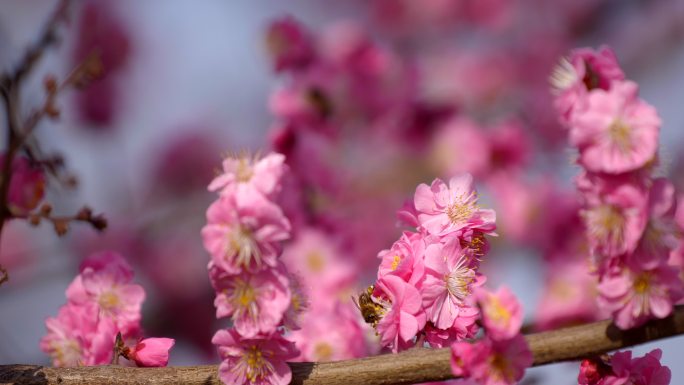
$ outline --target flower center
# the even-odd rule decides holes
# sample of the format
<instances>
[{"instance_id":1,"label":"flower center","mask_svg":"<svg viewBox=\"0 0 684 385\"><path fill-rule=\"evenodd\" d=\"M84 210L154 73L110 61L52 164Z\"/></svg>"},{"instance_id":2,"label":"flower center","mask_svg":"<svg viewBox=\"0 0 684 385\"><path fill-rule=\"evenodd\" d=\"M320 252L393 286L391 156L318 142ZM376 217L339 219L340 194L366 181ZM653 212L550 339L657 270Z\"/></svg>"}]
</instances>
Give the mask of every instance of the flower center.
<instances>
[{"instance_id":1,"label":"flower center","mask_svg":"<svg viewBox=\"0 0 684 385\"><path fill-rule=\"evenodd\" d=\"M393 260L391 266L391 270L394 271L397 269L401 261L401 257L399 255L395 255L393 258Z\"/></svg>"},{"instance_id":2,"label":"flower center","mask_svg":"<svg viewBox=\"0 0 684 385\"><path fill-rule=\"evenodd\" d=\"M485 255L486 240L485 239L484 234L478 232L478 233L474 234L469 241L464 239L460 240L461 248L470 250L475 258L480 259Z\"/></svg>"},{"instance_id":3,"label":"flower center","mask_svg":"<svg viewBox=\"0 0 684 385\"><path fill-rule=\"evenodd\" d=\"M469 285L474 280L474 271L466 266L466 258L462 256L452 271L444 277L449 295L461 304L470 293Z\"/></svg>"},{"instance_id":4,"label":"flower center","mask_svg":"<svg viewBox=\"0 0 684 385\"><path fill-rule=\"evenodd\" d=\"M470 218L477 208L475 204L474 193L471 193L469 196L465 197L462 196L458 198L452 203L448 205L445 211L451 223L456 225L461 224Z\"/></svg>"},{"instance_id":5,"label":"flower center","mask_svg":"<svg viewBox=\"0 0 684 385\"><path fill-rule=\"evenodd\" d=\"M491 296L485 309L486 316L491 320L497 323L505 323L509 321L511 317L511 313L503 306L497 297Z\"/></svg>"},{"instance_id":6,"label":"flower center","mask_svg":"<svg viewBox=\"0 0 684 385\"><path fill-rule=\"evenodd\" d=\"M81 356L81 348L77 341L72 339L61 341L54 341L51 345L56 366L77 366L80 364Z\"/></svg>"},{"instance_id":7,"label":"flower center","mask_svg":"<svg viewBox=\"0 0 684 385\"><path fill-rule=\"evenodd\" d=\"M503 354L499 353L494 353L490 356L489 361L491 369L491 375L497 380L504 380L507 382L512 382L515 378L514 373L509 361Z\"/></svg>"},{"instance_id":8,"label":"flower center","mask_svg":"<svg viewBox=\"0 0 684 385\"><path fill-rule=\"evenodd\" d=\"M649 291L651 276L650 278L650 273L646 272L646 273L641 274L635 279L634 284L634 289L637 294L644 294Z\"/></svg>"},{"instance_id":9,"label":"flower center","mask_svg":"<svg viewBox=\"0 0 684 385\"><path fill-rule=\"evenodd\" d=\"M236 263L247 268L251 263L253 259L256 262L257 266L261 266L261 253L251 230L241 225L237 225L235 228L228 232L228 238L226 254L226 259L237 257Z\"/></svg>"},{"instance_id":10,"label":"flower center","mask_svg":"<svg viewBox=\"0 0 684 385\"><path fill-rule=\"evenodd\" d=\"M317 273L323 271L325 264L325 260L322 254L319 251L315 250L309 253L307 257L307 265L312 272Z\"/></svg>"},{"instance_id":11,"label":"flower center","mask_svg":"<svg viewBox=\"0 0 684 385\"><path fill-rule=\"evenodd\" d=\"M254 345L247 349L240 362L232 368L235 371L244 371L246 378L252 383L259 381L266 377L271 373L274 372L274 367L264 356L269 356L268 352L261 352L257 346Z\"/></svg>"},{"instance_id":12,"label":"flower center","mask_svg":"<svg viewBox=\"0 0 684 385\"><path fill-rule=\"evenodd\" d=\"M236 172L236 177L237 181L243 183L247 182L252 178L253 174L253 169L250 160L246 157L241 157L238 162L237 168L235 174Z\"/></svg>"},{"instance_id":13,"label":"flower center","mask_svg":"<svg viewBox=\"0 0 684 385\"><path fill-rule=\"evenodd\" d=\"M247 279L237 278L233 282L232 293L228 288L225 293L229 296L229 301L235 310L234 309L233 319L242 318L245 314L255 319L258 315L257 292Z\"/></svg>"},{"instance_id":14,"label":"flower center","mask_svg":"<svg viewBox=\"0 0 684 385\"><path fill-rule=\"evenodd\" d=\"M316 359L316 361L330 361L332 357L333 352L333 348L329 343L325 342L318 342L314 348L314 356Z\"/></svg>"},{"instance_id":15,"label":"flower center","mask_svg":"<svg viewBox=\"0 0 684 385\"><path fill-rule=\"evenodd\" d=\"M625 219L621 212L615 207L611 205L602 205L590 211L588 215L589 217L589 228L592 234L602 242L622 243L623 239L623 228L625 224Z\"/></svg>"},{"instance_id":16,"label":"flower center","mask_svg":"<svg viewBox=\"0 0 684 385\"><path fill-rule=\"evenodd\" d=\"M110 291L106 291L99 296L98 300L98 304L103 311L108 312L113 310L119 306L120 302L120 298L114 292Z\"/></svg>"},{"instance_id":17,"label":"flower center","mask_svg":"<svg viewBox=\"0 0 684 385\"><path fill-rule=\"evenodd\" d=\"M630 150L632 146L631 143L631 127L625 123L622 119L616 118L610 125L608 129L609 136L614 145L622 152L626 152Z\"/></svg>"}]
</instances>

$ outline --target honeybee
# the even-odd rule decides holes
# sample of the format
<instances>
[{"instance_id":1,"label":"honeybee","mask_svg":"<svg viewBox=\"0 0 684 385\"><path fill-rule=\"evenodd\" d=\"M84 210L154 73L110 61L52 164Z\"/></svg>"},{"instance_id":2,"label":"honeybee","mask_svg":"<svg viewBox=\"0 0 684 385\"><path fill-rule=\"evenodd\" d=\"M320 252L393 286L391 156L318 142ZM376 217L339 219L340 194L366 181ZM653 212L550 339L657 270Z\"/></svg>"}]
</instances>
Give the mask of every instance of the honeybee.
<instances>
[{"instance_id":1,"label":"honeybee","mask_svg":"<svg viewBox=\"0 0 684 385\"><path fill-rule=\"evenodd\" d=\"M375 286L371 285L363 292L359 294L358 298L352 297L353 302L360 311L363 317L365 322L375 328L384 315L384 307L375 300L372 295Z\"/></svg>"}]
</instances>

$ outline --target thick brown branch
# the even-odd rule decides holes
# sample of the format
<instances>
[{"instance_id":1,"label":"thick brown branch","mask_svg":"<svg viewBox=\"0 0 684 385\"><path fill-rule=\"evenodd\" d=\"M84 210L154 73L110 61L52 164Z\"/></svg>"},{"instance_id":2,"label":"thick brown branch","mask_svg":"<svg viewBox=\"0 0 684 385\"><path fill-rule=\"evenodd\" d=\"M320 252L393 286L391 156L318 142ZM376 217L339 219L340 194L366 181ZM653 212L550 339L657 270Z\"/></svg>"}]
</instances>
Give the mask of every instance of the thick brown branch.
<instances>
[{"instance_id":1,"label":"thick brown branch","mask_svg":"<svg viewBox=\"0 0 684 385\"><path fill-rule=\"evenodd\" d=\"M396 355L382 355L360 359L326 363L291 363L293 374L293 384L312 385L334 385L351 383L365 385L407 384L441 380L452 378L449 361L450 355L449 349L413 349ZM547 332L532 334L526 337L534 354L534 365L538 366L561 361L570 361L684 333L684 306L679 306L673 315L665 319L652 321L641 327L623 332L607 321L602 321L590 324ZM222 384L217 376L217 365L204 366L155 368L135 368L115 366L68 368L55 368L30 365L0 365L0 384L41 384L45 385L124 384L194 384L199 385Z\"/></svg>"}]
</instances>

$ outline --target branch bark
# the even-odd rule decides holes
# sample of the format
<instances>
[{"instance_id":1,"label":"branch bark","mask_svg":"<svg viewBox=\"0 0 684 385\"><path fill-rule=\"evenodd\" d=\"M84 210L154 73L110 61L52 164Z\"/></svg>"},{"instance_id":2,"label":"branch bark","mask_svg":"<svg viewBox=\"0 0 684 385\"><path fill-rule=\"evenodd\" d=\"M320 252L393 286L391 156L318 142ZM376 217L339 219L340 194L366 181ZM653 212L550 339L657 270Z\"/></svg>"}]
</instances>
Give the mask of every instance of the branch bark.
<instances>
[{"instance_id":1,"label":"branch bark","mask_svg":"<svg viewBox=\"0 0 684 385\"><path fill-rule=\"evenodd\" d=\"M426 349L418 348L397 354L388 354L359 359L325 363L290 363L293 374L292 384L311 385L338 385L352 383L364 385L408 384L451 379L450 360L450 349ZM607 320L584 325L528 335L526 337L534 356L534 366L564 361L571 361L647 342L684 334L684 306L678 306L670 317L660 320L654 320L641 327L626 331L620 330ZM83 367L73 368L56 368L33 365L2 365L0 369L0 384L70 385L141 384L164 385L169 384L220 385L216 365L157 368L136 368L116 366Z\"/></svg>"}]
</instances>

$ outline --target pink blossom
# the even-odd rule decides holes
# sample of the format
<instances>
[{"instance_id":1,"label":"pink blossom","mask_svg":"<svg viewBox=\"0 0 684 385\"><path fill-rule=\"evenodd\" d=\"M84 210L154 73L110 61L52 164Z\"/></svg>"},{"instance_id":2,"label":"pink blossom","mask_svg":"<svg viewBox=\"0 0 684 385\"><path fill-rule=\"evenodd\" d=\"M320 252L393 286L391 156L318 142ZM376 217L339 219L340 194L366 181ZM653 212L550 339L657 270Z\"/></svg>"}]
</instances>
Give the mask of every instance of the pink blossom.
<instances>
[{"instance_id":1,"label":"pink blossom","mask_svg":"<svg viewBox=\"0 0 684 385\"><path fill-rule=\"evenodd\" d=\"M262 158L252 157L246 155L238 157L229 157L223 160L223 173L212 180L208 187L209 191L220 191L224 195L233 193L239 187L248 186L269 198L279 191L280 187L280 180L286 169L284 156L276 153L271 153ZM252 194L255 192L250 191L245 194Z\"/></svg>"},{"instance_id":2,"label":"pink blossom","mask_svg":"<svg viewBox=\"0 0 684 385\"><path fill-rule=\"evenodd\" d=\"M343 255L335 238L313 228L305 227L297 232L297 237L284 248L281 259L290 271L298 275L302 280L303 287L311 292L311 297L331 297L353 284L356 279L356 269L352 262Z\"/></svg>"},{"instance_id":3,"label":"pink blossom","mask_svg":"<svg viewBox=\"0 0 684 385\"><path fill-rule=\"evenodd\" d=\"M265 339L249 339L241 337L236 330L232 329L217 331L212 339L212 343L218 346L218 351L222 361L219 367L219 377L224 384L247 385L286 385L290 383L292 377L291 370L285 361L294 359L298 355L298 351L292 342L284 338L279 334L274 334Z\"/></svg>"},{"instance_id":4,"label":"pink blossom","mask_svg":"<svg viewBox=\"0 0 684 385\"><path fill-rule=\"evenodd\" d=\"M42 170L32 165L28 158L21 156L15 156L12 162L11 169L12 174L9 188L7 194L7 202L10 210L16 214L24 214L36 208L44 196L45 184L45 177ZM6 154L0 155L0 169L4 169Z\"/></svg>"},{"instance_id":5,"label":"pink blossom","mask_svg":"<svg viewBox=\"0 0 684 385\"><path fill-rule=\"evenodd\" d=\"M458 239L451 239L444 244L436 243L430 244L425 250L425 278L420 287L420 291L423 298L423 304L428 318L437 328L446 329L453 325L462 308L468 307L467 301L473 289L484 283L484 277L478 275L475 270L471 267L469 259L463 254Z\"/></svg>"},{"instance_id":6,"label":"pink blossom","mask_svg":"<svg viewBox=\"0 0 684 385\"><path fill-rule=\"evenodd\" d=\"M575 107L583 101L589 91L596 89L609 90L613 81L624 81L625 77L612 50L606 46L602 46L596 51L589 48L581 48L572 51L569 58L561 59L561 63L556 67L551 78L552 87L557 95L554 103L562 122L567 123Z\"/></svg>"},{"instance_id":7,"label":"pink blossom","mask_svg":"<svg viewBox=\"0 0 684 385\"><path fill-rule=\"evenodd\" d=\"M652 269L643 269L638 265L628 262L619 269L615 269L602 276L598 287L599 293L599 306L604 307L612 313L616 325L622 329L629 329L640 325L653 318L664 318L671 314L674 304L684 295L684 288L677 269L663 263Z\"/></svg>"},{"instance_id":8,"label":"pink blossom","mask_svg":"<svg viewBox=\"0 0 684 385\"><path fill-rule=\"evenodd\" d=\"M78 305L68 303L59 310L57 317L48 318L45 322L48 333L40 341L40 349L51 357L53 365L62 367L87 365L86 366L107 364L111 362L113 349L117 328L110 318L100 316L98 308L92 304Z\"/></svg>"},{"instance_id":9,"label":"pink blossom","mask_svg":"<svg viewBox=\"0 0 684 385\"><path fill-rule=\"evenodd\" d=\"M348 303L343 303L336 299L333 306L320 307L316 305L304 314L301 329L291 333L291 338L297 346L301 353L297 360L310 362L333 361L362 357L367 354L365 330L360 326L358 313L355 308Z\"/></svg>"},{"instance_id":10,"label":"pink blossom","mask_svg":"<svg viewBox=\"0 0 684 385\"><path fill-rule=\"evenodd\" d=\"M128 353L128 358L132 360L140 367L164 367L168 364L169 354L169 350L175 345L175 340L168 338L147 338L138 342Z\"/></svg>"},{"instance_id":11,"label":"pink blossom","mask_svg":"<svg viewBox=\"0 0 684 385\"><path fill-rule=\"evenodd\" d=\"M492 233L496 228L495 222L496 218L495 211L488 209L482 209L477 206L477 194L472 185L473 179L469 173L450 179L448 187L441 179L435 179L430 186L421 183L416 189L414 201L421 227L426 229L431 234L442 236L449 233L467 229L475 229L487 233Z\"/></svg>"},{"instance_id":12,"label":"pink blossom","mask_svg":"<svg viewBox=\"0 0 684 385\"><path fill-rule=\"evenodd\" d=\"M445 329L439 329L431 322L427 322L424 330L425 334L425 340L432 348L441 348L449 346L454 342L469 338L473 338L479 329L476 323L479 318L480 314L479 310L474 307L464 307L459 310L459 316L454 320L454 324Z\"/></svg>"},{"instance_id":13,"label":"pink blossom","mask_svg":"<svg viewBox=\"0 0 684 385\"><path fill-rule=\"evenodd\" d=\"M632 351L617 352L612 356L605 363L603 359L586 359L582 361L578 378L578 385L625 385L629 384L638 385L670 385L671 375L670 369L660 363L662 353L660 349L655 349L642 357L632 358Z\"/></svg>"},{"instance_id":14,"label":"pink blossom","mask_svg":"<svg viewBox=\"0 0 684 385\"><path fill-rule=\"evenodd\" d=\"M283 315L290 305L290 293L288 289L289 284L284 266L255 272L243 271L235 275L226 273L211 262L209 267L211 282L217 294L214 302L217 318L231 317L235 328L243 337L251 338L259 334L266 335L273 333L282 320Z\"/></svg>"},{"instance_id":15,"label":"pink blossom","mask_svg":"<svg viewBox=\"0 0 684 385\"><path fill-rule=\"evenodd\" d=\"M490 150L489 165L489 172L504 170L514 170L519 169L527 164L532 154L531 150L531 141L521 123L514 120L511 120L500 123L488 132L487 139L489 143Z\"/></svg>"},{"instance_id":16,"label":"pink blossom","mask_svg":"<svg viewBox=\"0 0 684 385\"><path fill-rule=\"evenodd\" d=\"M140 329L141 307L145 297L145 292L141 285L132 284L133 271L130 266L120 254L108 251L93 254L84 260L80 267L80 273L68 287L66 293L67 299L74 304L81 305L96 304L102 316L111 318L125 337L134 336Z\"/></svg>"},{"instance_id":17,"label":"pink blossom","mask_svg":"<svg viewBox=\"0 0 684 385\"><path fill-rule=\"evenodd\" d=\"M482 127L477 126L475 122L459 116L444 123L433 136L430 162L440 175L456 175L467 172L477 176L486 174L489 170L491 153L490 143Z\"/></svg>"},{"instance_id":18,"label":"pink blossom","mask_svg":"<svg viewBox=\"0 0 684 385\"><path fill-rule=\"evenodd\" d=\"M533 356L523 336L519 334L508 340L496 341L486 338L471 345L465 342L457 342L451 346L452 354L451 361L453 375L474 379L481 385L509 385L516 384L523 376L526 368L530 367L533 362Z\"/></svg>"},{"instance_id":19,"label":"pink blossom","mask_svg":"<svg viewBox=\"0 0 684 385\"><path fill-rule=\"evenodd\" d=\"M632 358L632 351L618 352L611 357L611 363L613 374L606 376L605 385L624 385L628 384L643 385L670 385L671 375L670 369L666 366L661 366L660 360L663 352L659 349L656 349L639 358Z\"/></svg>"},{"instance_id":20,"label":"pink blossom","mask_svg":"<svg viewBox=\"0 0 684 385\"><path fill-rule=\"evenodd\" d=\"M396 276L392 275L386 275L379 280L376 288L386 296L384 303L385 310L382 318L377 325L377 331L380 336L382 345L391 347L394 352L410 346L412 340L425 325L426 321L426 316L421 305L421 296L417 289Z\"/></svg>"},{"instance_id":21,"label":"pink blossom","mask_svg":"<svg viewBox=\"0 0 684 385\"><path fill-rule=\"evenodd\" d=\"M591 92L586 98L586 105L574 110L571 124L570 141L580 149L579 163L589 171L616 174L637 170L653 160L657 152L659 132L661 121L655 109L637 97L638 86L630 80L613 84L609 91L598 89Z\"/></svg>"},{"instance_id":22,"label":"pink blossom","mask_svg":"<svg viewBox=\"0 0 684 385\"><path fill-rule=\"evenodd\" d=\"M379 252L378 256L381 260L378 270L378 279L387 274L397 275L412 285L417 285L423 277L424 273L424 261L425 243L424 236L419 233L404 232L400 238L394 243L390 249L383 250Z\"/></svg>"},{"instance_id":23,"label":"pink blossom","mask_svg":"<svg viewBox=\"0 0 684 385\"><path fill-rule=\"evenodd\" d=\"M319 129L325 126L325 121L330 118L333 112L332 87L330 80L330 73L324 69L310 72L304 77L299 77L293 82L272 92L269 101L269 110L278 117L288 122L305 128L312 127Z\"/></svg>"},{"instance_id":24,"label":"pink blossom","mask_svg":"<svg viewBox=\"0 0 684 385\"><path fill-rule=\"evenodd\" d=\"M301 321L302 315L306 312L309 307L310 301L308 293L302 286L302 279L296 274L290 273L288 277L289 282L290 302L289 306L283 316L282 324L286 329L293 330L299 330L301 327Z\"/></svg>"},{"instance_id":25,"label":"pink blossom","mask_svg":"<svg viewBox=\"0 0 684 385\"><path fill-rule=\"evenodd\" d=\"M272 57L274 66L276 72L291 70L300 70L307 66L314 58L315 53L311 36L298 21L291 17L284 17L274 21L269 25L266 37L266 42L268 50Z\"/></svg>"},{"instance_id":26,"label":"pink blossom","mask_svg":"<svg viewBox=\"0 0 684 385\"><path fill-rule=\"evenodd\" d=\"M222 196L210 206L207 212L207 224L202 230L204 245L211 255L214 263L228 273L235 274L246 268L255 271L267 266L274 267L276 263L276 258L281 248L280 242L289 238L290 234L290 223L283 214L280 208L259 194L243 191L231 196Z\"/></svg>"},{"instance_id":27,"label":"pink blossom","mask_svg":"<svg viewBox=\"0 0 684 385\"><path fill-rule=\"evenodd\" d=\"M501 286L496 292L492 292L483 288L478 289L476 293L480 307L482 311L484 325L487 335L494 340L504 340L509 339L518 334L522 325L523 318L522 307L513 293L505 286Z\"/></svg>"},{"instance_id":28,"label":"pink blossom","mask_svg":"<svg viewBox=\"0 0 684 385\"><path fill-rule=\"evenodd\" d=\"M674 217L676 210L676 204L675 189L671 182L664 178L659 178L654 180L649 192L648 202L649 219L647 223L641 239L636 249L634 254L630 256L637 263L646 269L655 267L669 258L670 252L678 247L679 243L678 235L680 231Z\"/></svg>"},{"instance_id":29,"label":"pink blossom","mask_svg":"<svg viewBox=\"0 0 684 385\"><path fill-rule=\"evenodd\" d=\"M596 293L598 281L596 275L590 273L589 261L581 254L577 255L561 251L555 255L546 265L545 281L541 299L537 307L534 324L540 330L547 330L595 321L609 317L611 314L605 314L596 306Z\"/></svg>"},{"instance_id":30,"label":"pink blossom","mask_svg":"<svg viewBox=\"0 0 684 385\"><path fill-rule=\"evenodd\" d=\"M638 184L615 182L610 179L601 179L594 176L581 176L578 180L581 189L584 189L588 207L581 213L588 235L588 239L592 253L599 258L598 263L601 269L605 261L623 254L633 252L636 248L646 226L647 220L647 194L644 188Z\"/></svg>"},{"instance_id":31,"label":"pink blossom","mask_svg":"<svg viewBox=\"0 0 684 385\"><path fill-rule=\"evenodd\" d=\"M417 227L419 226L419 222L417 216L418 214L415 208L414 204L412 200L406 200L402 206L402 208L397 211L397 217L400 226Z\"/></svg>"}]
</instances>

